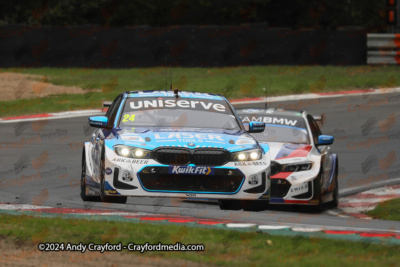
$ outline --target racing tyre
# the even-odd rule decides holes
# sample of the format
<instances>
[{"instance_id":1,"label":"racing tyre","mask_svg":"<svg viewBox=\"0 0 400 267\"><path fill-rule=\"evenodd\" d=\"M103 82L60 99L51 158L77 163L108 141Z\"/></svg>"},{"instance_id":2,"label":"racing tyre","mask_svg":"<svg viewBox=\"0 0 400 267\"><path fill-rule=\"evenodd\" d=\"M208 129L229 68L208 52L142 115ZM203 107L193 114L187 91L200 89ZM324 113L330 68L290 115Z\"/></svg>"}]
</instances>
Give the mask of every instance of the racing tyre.
<instances>
[{"instance_id":1,"label":"racing tyre","mask_svg":"<svg viewBox=\"0 0 400 267\"><path fill-rule=\"evenodd\" d=\"M125 196L109 196L105 195L105 181L104 174L105 176L104 161L105 163L104 154L104 149L103 149L100 163L101 177L101 181L100 196L101 202L115 203L124 204L127 202L127 197Z\"/></svg>"},{"instance_id":2,"label":"racing tyre","mask_svg":"<svg viewBox=\"0 0 400 267\"><path fill-rule=\"evenodd\" d=\"M268 206L268 201L262 200L242 200L241 203L242 206L244 211L260 211L265 210Z\"/></svg>"},{"instance_id":3,"label":"racing tyre","mask_svg":"<svg viewBox=\"0 0 400 267\"><path fill-rule=\"evenodd\" d=\"M241 210L242 208L240 200L219 200L219 206L221 210Z\"/></svg>"},{"instance_id":4,"label":"racing tyre","mask_svg":"<svg viewBox=\"0 0 400 267\"><path fill-rule=\"evenodd\" d=\"M82 163L81 182L81 190L80 194L81 198L83 201L98 202L100 201L100 198L97 196L86 196L86 178L85 180L86 174L86 164L85 153L85 149L83 149L82 158Z\"/></svg>"},{"instance_id":5,"label":"racing tyre","mask_svg":"<svg viewBox=\"0 0 400 267\"><path fill-rule=\"evenodd\" d=\"M339 192L338 175L338 160L335 169L335 175L334 179L335 179L334 183L335 185L333 193L333 200L328 203L328 204L330 208L334 208L338 207L339 203Z\"/></svg>"},{"instance_id":6,"label":"racing tyre","mask_svg":"<svg viewBox=\"0 0 400 267\"><path fill-rule=\"evenodd\" d=\"M315 194L315 200L319 200L319 204L314 206L315 205L310 206L312 212L316 213L320 213L323 211L323 207L321 189L321 182L322 168L321 166L320 174L313 182L313 187Z\"/></svg>"}]
</instances>

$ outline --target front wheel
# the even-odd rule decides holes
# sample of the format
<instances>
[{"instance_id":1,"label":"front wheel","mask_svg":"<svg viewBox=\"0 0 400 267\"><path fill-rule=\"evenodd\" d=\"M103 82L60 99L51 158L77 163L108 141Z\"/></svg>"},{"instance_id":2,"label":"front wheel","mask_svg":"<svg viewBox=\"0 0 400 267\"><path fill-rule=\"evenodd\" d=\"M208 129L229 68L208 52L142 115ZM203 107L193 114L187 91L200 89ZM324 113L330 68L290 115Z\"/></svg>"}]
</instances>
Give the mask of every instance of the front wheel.
<instances>
[{"instance_id":1,"label":"front wheel","mask_svg":"<svg viewBox=\"0 0 400 267\"><path fill-rule=\"evenodd\" d=\"M338 164L336 164L335 173L335 175L334 180L335 178L334 184L333 199L328 204L330 208L334 208L338 207L339 203L339 192L338 175Z\"/></svg>"},{"instance_id":2,"label":"front wheel","mask_svg":"<svg viewBox=\"0 0 400 267\"><path fill-rule=\"evenodd\" d=\"M315 196L314 200L318 200L318 204L314 206L310 206L312 212L319 213L321 213L323 210L322 196L321 189L321 172L320 174L313 182L313 188Z\"/></svg>"},{"instance_id":3,"label":"front wheel","mask_svg":"<svg viewBox=\"0 0 400 267\"><path fill-rule=\"evenodd\" d=\"M81 181L81 185L80 189L81 189L80 195L82 200L85 201L96 202L100 201L100 198L97 196L87 196L86 193L86 164L85 153L85 149L83 149L82 158L82 162Z\"/></svg>"}]
</instances>

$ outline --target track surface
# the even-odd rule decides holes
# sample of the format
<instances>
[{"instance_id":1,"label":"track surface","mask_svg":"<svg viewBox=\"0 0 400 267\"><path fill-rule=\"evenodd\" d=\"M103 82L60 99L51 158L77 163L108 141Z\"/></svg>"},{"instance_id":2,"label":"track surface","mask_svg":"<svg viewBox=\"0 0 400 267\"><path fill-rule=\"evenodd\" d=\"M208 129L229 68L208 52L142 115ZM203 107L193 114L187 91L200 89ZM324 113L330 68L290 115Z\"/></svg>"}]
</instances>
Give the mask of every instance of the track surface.
<instances>
[{"instance_id":1,"label":"track surface","mask_svg":"<svg viewBox=\"0 0 400 267\"><path fill-rule=\"evenodd\" d=\"M91 134L87 124L87 117L45 120L14 123L0 123L0 202L20 203L73 208L109 208L127 211L134 211L235 220L261 222L270 224L332 226L342 229L400 230L400 222L369 220L333 216L328 210L319 215L307 213L302 210L293 211L290 207L278 207L260 212L220 211L217 205L208 203L193 203L164 198L129 198L127 205L94 203L83 203L79 196L79 186L82 142L89 139ZM322 128L323 133L335 136L335 141L331 149L339 155L339 182L341 190L363 186L367 186L373 182L382 182L400 177L400 164L397 150L400 146L400 108L400 93L381 95L370 95L326 98L272 103L267 107L279 107L287 109L305 110L314 115L325 114L327 120ZM265 107L265 104L237 105L237 107Z\"/></svg>"}]
</instances>

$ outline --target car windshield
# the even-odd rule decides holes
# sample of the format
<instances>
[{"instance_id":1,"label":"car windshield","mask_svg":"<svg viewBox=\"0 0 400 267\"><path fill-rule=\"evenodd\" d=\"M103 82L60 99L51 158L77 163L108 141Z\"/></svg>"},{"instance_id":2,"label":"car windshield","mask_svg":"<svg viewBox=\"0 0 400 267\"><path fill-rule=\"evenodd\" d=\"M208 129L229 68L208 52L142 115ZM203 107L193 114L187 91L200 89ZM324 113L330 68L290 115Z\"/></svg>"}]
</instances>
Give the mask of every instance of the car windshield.
<instances>
[{"instance_id":1,"label":"car windshield","mask_svg":"<svg viewBox=\"0 0 400 267\"><path fill-rule=\"evenodd\" d=\"M306 129L288 126L282 125L269 124L265 124L265 128L264 132L260 133L256 133L252 134L258 141L263 142L281 142L290 143L309 144L309 141Z\"/></svg>"},{"instance_id":2,"label":"car windshield","mask_svg":"<svg viewBox=\"0 0 400 267\"><path fill-rule=\"evenodd\" d=\"M119 127L140 127L197 128L207 128L231 130L239 130L241 129L236 119L226 101L213 99L188 98L162 97L134 97L128 99L126 103L121 117L119 123Z\"/></svg>"},{"instance_id":3,"label":"car windshield","mask_svg":"<svg viewBox=\"0 0 400 267\"><path fill-rule=\"evenodd\" d=\"M245 112L240 114L243 124L247 124L251 121L265 122L265 128L264 132L252 134L258 141L263 142L279 142L292 143L309 144L309 140L305 122L304 118L300 117L287 116L279 114L273 114L249 113Z\"/></svg>"}]
</instances>

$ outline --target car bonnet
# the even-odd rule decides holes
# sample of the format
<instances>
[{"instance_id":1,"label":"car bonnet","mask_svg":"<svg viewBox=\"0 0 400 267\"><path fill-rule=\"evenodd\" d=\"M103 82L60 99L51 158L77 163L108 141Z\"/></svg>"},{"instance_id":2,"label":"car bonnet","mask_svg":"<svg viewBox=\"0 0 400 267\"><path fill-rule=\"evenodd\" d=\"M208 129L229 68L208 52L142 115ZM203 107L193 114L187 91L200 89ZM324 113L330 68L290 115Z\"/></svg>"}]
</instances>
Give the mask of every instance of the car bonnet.
<instances>
[{"instance_id":1,"label":"car bonnet","mask_svg":"<svg viewBox=\"0 0 400 267\"><path fill-rule=\"evenodd\" d=\"M129 130L123 129L117 133L122 144L132 146L140 147L152 150L158 147L171 146L186 147L190 149L207 147L214 148L222 148L232 152L257 148L258 146L254 138L244 131L232 131L213 129L163 129L165 128L157 129L136 128Z\"/></svg>"}]
</instances>

